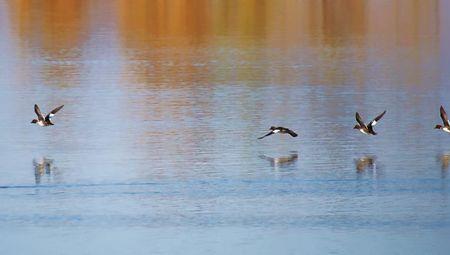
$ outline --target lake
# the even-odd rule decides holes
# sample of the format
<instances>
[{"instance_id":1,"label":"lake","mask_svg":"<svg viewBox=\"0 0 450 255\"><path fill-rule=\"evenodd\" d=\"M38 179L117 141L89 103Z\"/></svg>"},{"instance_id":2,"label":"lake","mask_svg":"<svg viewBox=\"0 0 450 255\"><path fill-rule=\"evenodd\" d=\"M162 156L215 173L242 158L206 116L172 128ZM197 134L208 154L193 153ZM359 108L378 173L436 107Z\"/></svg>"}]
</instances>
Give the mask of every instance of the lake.
<instances>
[{"instance_id":1,"label":"lake","mask_svg":"<svg viewBox=\"0 0 450 255\"><path fill-rule=\"evenodd\" d=\"M50 0L46 1L5 1L0 3L0 113L2 117L0 124L0 254L448 254L450 230L450 135L433 128L441 122L438 109L442 105L450 111L450 3L446 1L389 1L385 0L289 1L207 1L167 1L121 0L109 1ZM378 136L367 136L353 129L357 110L367 122L385 110L386 114L375 128ZM33 105L38 104L44 113L65 104L53 119L54 126L42 128L29 123L35 116ZM271 126L284 126L297 131L298 138L277 134L258 140Z\"/></svg>"}]
</instances>

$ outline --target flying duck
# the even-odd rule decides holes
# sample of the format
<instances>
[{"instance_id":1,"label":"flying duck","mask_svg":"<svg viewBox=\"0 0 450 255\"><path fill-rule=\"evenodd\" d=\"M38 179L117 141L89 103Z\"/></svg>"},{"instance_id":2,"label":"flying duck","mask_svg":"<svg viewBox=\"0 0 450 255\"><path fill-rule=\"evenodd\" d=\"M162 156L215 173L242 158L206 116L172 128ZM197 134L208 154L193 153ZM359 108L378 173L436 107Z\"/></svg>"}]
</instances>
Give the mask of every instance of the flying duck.
<instances>
[{"instance_id":1,"label":"flying duck","mask_svg":"<svg viewBox=\"0 0 450 255\"><path fill-rule=\"evenodd\" d=\"M446 132L450 133L450 123L447 115L445 110L444 109L442 105L440 108L440 115L442 119L444 126L438 125L435 126L435 129L440 129Z\"/></svg>"},{"instance_id":2,"label":"flying duck","mask_svg":"<svg viewBox=\"0 0 450 255\"><path fill-rule=\"evenodd\" d=\"M293 131L287 128L282 127L278 127L272 126L270 128L270 132L263 136L258 138L259 139L263 139L265 137L269 136L273 134L279 133L284 134L288 134L292 136L293 137L297 137L297 134Z\"/></svg>"},{"instance_id":3,"label":"flying duck","mask_svg":"<svg viewBox=\"0 0 450 255\"><path fill-rule=\"evenodd\" d=\"M34 108L35 112L38 118L31 121L31 123L36 124L40 126L46 126L55 125L51 122L51 118L65 105L62 105L54 109L48 114L44 117L40 110L39 106L36 104L35 103Z\"/></svg>"},{"instance_id":4,"label":"flying duck","mask_svg":"<svg viewBox=\"0 0 450 255\"><path fill-rule=\"evenodd\" d=\"M386 112L385 110L384 112L379 115L367 125L365 125L365 124L358 112L356 112L355 116L358 123L358 124L354 126L354 129L358 129L361 132L368 135L377 135L377 134L373 129L373 125L374 127L377 123L383 116Z\"/></svg>"}]
</instances>

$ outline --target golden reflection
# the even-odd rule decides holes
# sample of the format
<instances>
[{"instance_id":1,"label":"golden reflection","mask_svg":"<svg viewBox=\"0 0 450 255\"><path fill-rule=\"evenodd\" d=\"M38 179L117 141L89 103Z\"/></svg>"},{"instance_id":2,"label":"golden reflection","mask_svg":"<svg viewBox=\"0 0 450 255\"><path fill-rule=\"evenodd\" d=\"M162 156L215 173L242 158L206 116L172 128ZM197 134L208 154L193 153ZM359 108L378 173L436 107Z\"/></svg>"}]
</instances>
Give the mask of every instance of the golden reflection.
<instances>
[{"instance_id":1,"label":"golden reflection","mask_svg":"<svg viewBox=\"0 0 450 255\"><path fill-rule=\"evenodd\" d=\"M11 18L16 29L15 30L22 42L29 42L57 55L60 50L75 47L79 47L83 40L87 30L86 1L74 0L46 0L38 1L14 0L8 2L10 9Z\"/></svg>"},{"instance_id":2,"label":"golden reflection","mask_svg":"<svg viewBox=\"0 0 450 255\"><path fill-rule=\"evenodd\" d=\"M186 0L169 1L159 0L120 0L112 4L107 1L59 0L13 0L8 2L15 32L25 41L38 39L42 46L48 50L57 51L58 47L67 48L79 46L89 36L90 24L89 10L94 11L96 15L111 15L106 11L102 12L99 6L90 3L95 2L107 4L118 14L112 19L116 19L120 36L127 47L186 46L204 44L213 45L225 42L223 36L235 38L225 43L240 47L240 43L266 42L272 47L297 47L301 45L318 46L321 42L339 45L346 41L365 37L374 42L379 41L390 42L385 39L393 39L397 43L412 46L418 43L423 43L427 36L439 34L439 1L386 1L334 0L281 1L251 0L211 1L205 0L190 1ZM246 41L249 37L255 40Z\"/></svg>"},{"instance_id":3,"label":"golden reflection","mask_svg":"<svg viewBox=\"0 0 450 255\"><path fill-rule=\"evenodd\" d=\"M171 40L165 41L165 45L178 45L183 42L179 40L181 36L190 39L189 44L201 42L205 36L231 36L239 39L235 43L249 43L245 39L250 37L259 40L268 41L279 46L295 46L300 43L304 45L304 40L310 40L309 44L318 42L307 35L327 39L338 37L345 39L350 35L364 35L367 29L367 2L358 0L308 1L280 1L250 0L212 1L204 0L192 1L186 0L172 1L120 0L118 6L120 21L120 29L127 39L125 43L154 44L159 42L154 38L171 38ZM216 38L218 43L223 38Z\"/></svg>"},{"instance_id":4,"label":"golden reflection","mask_svg":"<svg viewBox=\"0 0 450 255\"><path fill-rule=\"evenodd\" d=\"M389 45L393 51L399 41L411 41L414 46L434 44L437 40L422 36L428 34L439 35L438 8L438 1L362 1L358 0L308 1L221 1L213 2L204 0L196 1L146 1L142 0L130 1L121 0L118 5L119 27L122 42L125 48L137 51L136 55L126 51L130 59L135 59L152 61L152 68L145 65L138 65L124 72L136 74L132 76L134 82L148 84L168 84L173 86L181 81L204 84L222 77L226 80L234 79L258 82L272 80L279 84L298 83L299 77L308 77L311 84L342 84L351 79L363 84L369 77L367 71L362 68L355 68L341 60L363 64L370 61L372 57L367 51L367 45ZM318 61L314 67L297 70L296 66L285 65L291 61L296 62L304 56L291 54L290 50L301 47L310 48L310 55ZM416 83L423 72L418 64L408 81ZM277 55L272 56L263 51L254 51L259 46L280 50ZM268 59L275 61L279 58L285 63L282 69L267 63ZM212 47L213 52L200 51L196 54L196 47ZM230 47L237 50L215 54L222 47ZM233 58L235 65L227 68L227 56ZM199 62L206 65L197 69L189 64ZM353 50L349 53L343 46L352 45ZM404 32L404 27L411 29L416 33ZM171 50L158 50L167 47ZM404 14L404 9L410 10ZM431 50L437 48L432 45Z\"/></svg>"},{"instance_id":5,"label":"golden reflection","mask_svg":"<svg viewBox=\"0 0 450 255\"><path fill-rule=\"evenodd\" d=\"M140 47L158 44L157 38L161 37L170 39L166 42L172 45L176 45L187 42L188 44L200 42L202 37L211 32L211 1L205 0L190 1L186 0L170 1L158 0L154 1L140 0L119 0L118 7L120 30L126 43L130 43L130 47ZM185 37L188 41L178 40Z\"/></svg>"},{"instance_id":6,"label":"golden reflection","mask_svg":"<svg viewBox=\"0 0 450 255\"><path fill-rule=\"evenodd\" d=\"M333 44L342 44L343 40L354 38L354 36L362 36L366 34L367 26L367 2L354 0L353 1L343 0L323 0L322 5L323 33L325 42L329 42Z\"/></svg>"},{"instance_id":7,"label":"golden reflection","mask_svg":"<svg viewBox=\"0 0 450 255\"><path fill-rule=\"evenodd\" d=\"M439 52L440 16L438 0L425 1L379 0L370 1L352 0L315 0L295 1L241 0L219 1L199 0L193 1L135 0L102 1L64 0L13 0L7 2L13 32L19 40L18 44L23 55L38 50L42 62L40 71L47 74L46 80L52 83L62 83L72 77L83 75L77 62L82 60L83 48L89 39L103 38L89 50L106 50L102 44L106 41L118 41L120 50L113 52L123 54L125 62L122 72L126 74L124 84L180 86L226 81L258 85L262 83L285 84L321 84L329 85L353 83L363 84L375 77L386 76L398 79L401 84L421 84L425 75L436 77L437 68L427 70L430 60L438 61ZM379 61L396 65L376 65ZM393 61L391 56L400 56Z\"/></svg>"},{"instance_id":8,"label":"golden reflection","mask_svg":"<svg viewBox=\"0 0 450 255\"><path fill-rule=\"evenodd\" d=\"M81 71L79 61L81 57L81 48L88 37L89 26L88 22L86 1L80 0L44 0L40 1L24 0L7 1L10 9L10 15L20 47L19 49L22 60L28 60L21 65L28 66L32 63L37 63L38 72L41 73L46 84L54 84L58 86L67 86L75 77L79 76ZM29 77L37 72L34 70L21 67L16 71L21 72L21 77Z\"/></svg>"}]
</instances>

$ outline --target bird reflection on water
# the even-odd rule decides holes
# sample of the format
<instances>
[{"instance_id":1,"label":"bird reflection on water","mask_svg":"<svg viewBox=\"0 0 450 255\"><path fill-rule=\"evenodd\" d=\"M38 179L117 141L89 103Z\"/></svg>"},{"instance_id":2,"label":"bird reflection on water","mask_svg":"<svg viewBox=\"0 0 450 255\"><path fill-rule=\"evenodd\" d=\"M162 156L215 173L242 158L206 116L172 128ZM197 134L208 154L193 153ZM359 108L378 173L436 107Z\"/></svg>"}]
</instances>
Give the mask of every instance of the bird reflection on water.
<instances>
[{"instance_id":1,"label":"bird reflection on water","mask_svg":"<svg viewBox=\"0 0 450 255\"><path fill-rule=\"evenodd\" d=\"M364 156L357 159L355 159L355 166L357 173L362 173L366 171L367 170L371 171L376 172L377 166L375 162L376 161L376 157L374 156Z\"/></svg>"},{"instance_id":2,"label":"bird reflection on water","mask_svg":"<svg viewBox=\"0 0 450 255\"><path fill-rule=\"evenodd\" d=\"M268 161L272 167L276 169L280 168L284 168L295 165L298 159L298 152L296 151L291 151L289 155L288 156L274 157L270 157L263 154L260 155L259 158L263 159Z\"/></svg>"},{"instance_id":3,"label":"bird reflection on water","mask_svg":"<svg viewBox=\"0 0 450 255\"><path fill-rule=\"evenodd\" d=\"M52 172L57 168L54 165L54 160L49 158L44 157L37 159L33 159L33 163L35 176L35 183L40 185L41 181L41 177L45 175L47 176L51 176Z\"/></svg>"},{"instance_id":4,"label":"bird reflection on water","mask_svg":"<svg viewBox=\"0 0 450 255\"><path fill-rule=\"evenodd\" d=\"M448 174L448 170L450 163L450 153L446 153L438 155L438 159L441 163L441 176L442 178L446 178Z\"/></svg>"}]
</instances>

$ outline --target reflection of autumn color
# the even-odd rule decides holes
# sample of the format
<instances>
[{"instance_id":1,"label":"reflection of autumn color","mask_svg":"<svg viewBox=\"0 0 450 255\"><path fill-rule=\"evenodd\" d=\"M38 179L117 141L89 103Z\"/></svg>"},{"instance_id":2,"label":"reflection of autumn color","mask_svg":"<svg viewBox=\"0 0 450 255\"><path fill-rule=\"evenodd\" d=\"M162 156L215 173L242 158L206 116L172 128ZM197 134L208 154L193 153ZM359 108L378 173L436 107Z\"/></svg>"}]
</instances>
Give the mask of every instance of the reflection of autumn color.
<instances>
[{"instance_id":1,"label":"reflection of autumn color","mask_svg":"<svg viewBox=\"0 0 450 255\"><path fill-rule=\"evenodd\" d=\"M401 73L411 62L415 62L406 79L405 83L416 83L420 78L424 51L428 55L438 55L439 15L439 1L414 1L308 0L302 1L234 0L224 1L192 0L128 0L108 1L52 0L34 1L17 0L8 2L10 16L21 45L39 48L44 56L58 60L75 59L80 57L83 44L89 38L104 36L114 36L113 41L119 42L120 51L130 62L124 66L124 73L134 74L127 77L131 83L144 84L208 84L211 80L236 81L249 81L259 85L263 80L279 84L289 83L297 84L302 77L312 84L343 84L351 77L362 85L367 78L368 71L388 75L392 72ZM414 50L405 58L408 62L397 65L398 70L366 70L363 63L374 63L373 58L383 56L385 62L392 62L390 58L400 45L412 48L427 48L427 51ZM48 71L63 77L76 72L72 66L47 66ZM316 65L307 65L299 64L299 59L316 59ZM111 33L98 34L99 28L104 28L105 20ZM347 69L354 62L360 63L361 68Z\"/></svg>"},{"instance_id":2,"label":"reflection of autumn color","mask_svg":"<svg viewBox=\"0 0 450 255\"><path fill-rule=\"evenodd\" d=\"M83 31L87 31L87 17L86 15L87 7L84 1L74 0L54 0L32 1L17 1L8 1L10 6L12 19L20 38L24 40L33 40L37 44L49 51L57 51L63 48L69 48L79 46L83 41Z\"/></svg>"},{"instance_id":3,"label":"reflection of autumn color","mask_svg":"<svg viewBox=\"0 0 450 255\"><path fill-rule=\"evenodd\" d=\"M131 1L121 0L118 8L120 19L120 30L124 35L131 36L135 42L147 42L159 37L188 37L193 40L201 40L205 36L221 36L225 35L244 36L250 36L259 39L269 40L284 45L305 44L304 37L321 38L326 41L337 39L344 40L349 36L364 36L370 31L374 30L386 36L393 36L397 35L410 37L412 33L419 34L435 33L438 28L438 1L361 1L357 0L293 1L258 1L254 0L240 1L209 1L205 0L193 1L186 0L172 1L149 1L141 0ZM375 33L373 40L381 40ZM178 42L169 40L165 43L174 43Z\"/></svg>"},{"instance_id":4,"label":"reflection of autumn color","mask_svg":"<svg viewBox=\"0 0 450 255\"><path fill-rule=\"evenodd\" d=\"M357 0L291 1L212 1L202 0L193 2L188 0L170 1L129 1L121 0L118 5L119 28L124 48L137 50L139 59L170 60L167 66L156 61L151 71L146 67L137 67L143 75L139 83L160 83L165 78L156 76L161 72L178 77L178 80L195 79L202 83L206 82L212 77L228 80L233 77L242 80L274 80L278 83L295 80L299 75L298 70L286 68L277 71L266 64L265 59L277 60L278 55L270 56L262 52L247 53L261 45L270 49L280 49L283 63L297 62L299 57L289 53L289 49L309 48L308 57L315 57L322 64L311 69L306 76L312 84L325 84L327 80L333 83L345 83L347 78L342 73L354 72L350 74L362 84L367 77L364 72L356 70L346 70L348 64L339 62L345 53L349 62L368 62L369 58L366 45L389 46L381 52L388 57L400 45L435 48L435 37L426 39L428 34L438 35L438 1L361 1ZM198 55L192 54L196 47L230 47L238 50L225 54L240 64L238 70L212 68L211 64L204 67L180 65L198 60L205 64L218 59L218 63L226 64L226 57L207 55L202 51ZM415 77L406 78L412 83L422 73L418 70L410 73ZM145 49L156 49L164 47L177 47L167 51L149 51ZM346 46L352 46L352 52L344 51ZM419 51L416 50L417 60L420 61ZM193 77L184 77L187 71ZM137 56L128 56L134 60Z\"/></svg>"},{"instance_id":5,"label":"reflection of autumn color","mask_svg":"<svg viewBox=\"0 0 450 255\"><path fill-rule=\"evenodd\" d=\"M158 0L154 1L140 0L131 1L121 0L117 6L120 17L120 29L124 37L130 38L129 42L149 43L157 37L187 37L191 39L197 39L207 34L211 31L211 19L210 10L211 6L210 1L205 0L193 1L168 1ZM167 40L176 43L178 40Z\"/></svg>"},{"instance_id":6,"label":"reflection of autumn color","mask_svg":"<svg viewBox=\"0 0 450 255\"><path fill-rule=\"evenodd\" d=\"M79 60L81 53L80 48L87 39L88 24L87 7L85 1L75 0L63 0L21 1L7 1L9 2L11 22L14 26L14 33L16 31L20 46L19 51L24 57L40 61L47 61L39 68L47 84L53 84L57 86L68 86L73 82L74 74L78 75L80 71L79 65L74 64L73 60ZM34 71L27 72L27 69L20 68L21 77L30 77ZM31 53L39 56L26 56ZM33 52L28 50L33 48Z\"/></svg>"},{"instance_id":7,"label":"reflection of autumn color","mask_svg":"<svg viewBox=\"0 0 450 255\"><path fill-rule=\"evenodd\" d=\"M156 38L173 38L159 43L176 45L182 37L192 43L215 43L206 37L232 35L238 37L251 37L272 42L276 44L294 47L299 44L318 43L314 39L321 38L326 41L338 37L344 41L348 36L374 34L373 40L384 40L383 38L396 36L399 42L410 43L409 40L422 35L431 35L438 32L438 11L439 1L363 1L357 0L289 1L245 0L216 1L202 0L193 1L187 0L166 1L162 0L120 0L116 3L104 2L116 12L121 35L129 43L157 43ZM89 30L89 11L95 11L96 15L112 15L107 12L102 12L100 5L78 0L50 0L36 1L14 0L8 2L13 23L21 38L40 36L44 46L51 47L57 44L68 48L83 41L85 32Z\"/></svg>"}]
</instances>

